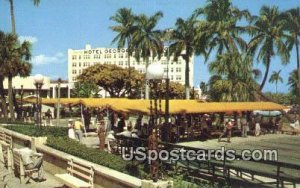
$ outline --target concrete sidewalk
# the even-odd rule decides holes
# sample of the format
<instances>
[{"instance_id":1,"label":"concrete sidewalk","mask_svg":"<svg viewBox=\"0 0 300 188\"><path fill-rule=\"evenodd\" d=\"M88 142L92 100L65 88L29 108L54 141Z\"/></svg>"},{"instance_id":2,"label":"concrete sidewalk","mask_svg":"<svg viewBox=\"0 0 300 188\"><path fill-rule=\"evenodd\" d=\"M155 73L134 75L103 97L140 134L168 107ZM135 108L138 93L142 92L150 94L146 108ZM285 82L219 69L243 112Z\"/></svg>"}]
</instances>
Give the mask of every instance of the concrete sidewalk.
<instances>
[{"instance_id":1,"label":"concrete sidewalk","mask_svg":"<svg viewBox=\"0 0 300 188\"><path fill-rule=\"evenodd\" d=\"M17 176L16 178L13 173L9 173L7 169L6 169L1 160L0 169L0 187L9 188L61 188L63 187L63 183L59 182L54 176L50 174L45 171L45 176L46 180L42 182L35 182L34 180L30 179L30 181L25 184L20 184L20 180ZM35 177L38 175L34 174L33 177ZM28 179L27 177L26 180Z\"/></svg>"}]
</instances>

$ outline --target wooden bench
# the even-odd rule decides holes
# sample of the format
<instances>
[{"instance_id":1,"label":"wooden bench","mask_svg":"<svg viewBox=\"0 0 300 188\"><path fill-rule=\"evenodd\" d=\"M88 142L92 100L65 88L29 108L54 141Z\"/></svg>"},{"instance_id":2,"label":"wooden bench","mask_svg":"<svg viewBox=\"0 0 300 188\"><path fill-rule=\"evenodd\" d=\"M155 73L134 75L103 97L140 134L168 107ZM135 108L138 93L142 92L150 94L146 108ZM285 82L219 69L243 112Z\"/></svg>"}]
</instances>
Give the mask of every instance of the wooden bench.
<instances>
[{"instance_id":1,"label":"wooden bench","mask_svg":"<svg viewBox=\"0 0 300 188\"><path fill-rule=\"evenodd\" d=\"M32 179L33 172L34 174L40 170L38 168L30 169L31 170L25 169L23 162L22 157L20 153L17 149L14 149L13 152L13 162L14 166L13 167L16 175L20 177L20 183L22 184L27 176L29 178L28 180Z\"/></svg>"},{"instance_id":2,"label":"wooden bench","mask_svg":"<svg viewBox=\"0 0 300 188\"><path fill-rule=\"evenodd\" d=\"M10 172L12 168L12 136L4 132L0 132L0 141L1 151L4 165Z\"/></svg>"},{"instance_id":3,"label":"wooden bench","mask_svg":"<svg viewBox=\"0 0 300 188\"><path fill-rule=\"evenodd\" d=\"M55 174L56 178L57 177L66 185L73 188L93 188L94 186L93 182L94 178L94 170L93 166L91 166L85 165L71 158L72 159L68 160L68 167L67 169L68 173L62 174Z\"/></svg>"}]
</instances>

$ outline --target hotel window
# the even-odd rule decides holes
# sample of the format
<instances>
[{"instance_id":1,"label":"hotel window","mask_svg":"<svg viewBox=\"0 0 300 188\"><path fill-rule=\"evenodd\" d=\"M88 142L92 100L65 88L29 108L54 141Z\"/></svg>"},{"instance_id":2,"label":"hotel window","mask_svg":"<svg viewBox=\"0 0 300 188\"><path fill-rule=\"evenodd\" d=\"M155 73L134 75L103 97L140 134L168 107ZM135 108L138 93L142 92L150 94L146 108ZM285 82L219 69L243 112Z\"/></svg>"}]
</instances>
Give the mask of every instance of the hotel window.
<instances>
[{"instance_id":1,"label":"hotel window","mask_svg":"<svg viewBox=\"0 0 300 188\"><path fill-rule=\"evenodd\" d=\"M123 58L124 57L123 53L119 53L119 58Z\"/></svg>"},{"instance_id":2,"label":"hotel window","mask_svg":"<svg viewBox=\"0 0 300 188\"><path fill-rule=\"evenodd\" d=\"M177 67L176 70L176 72L181 72L181 68Z\"/></svg>"},{"instance_id":3,"label":"hotel window","mask_svg":"<svg viewBox=\"0 0 300 188\"><path fill-rule=\"evenodd\" d=\"M114 58L116 58L116 54L114 54Z\"/></svg>"},{"instance_id":4,"label":"hotel window","mask_svg":"<svg viewBox=\"0 0 300 188\"><path fill-rule=\"evenodd\" d=\"M119 61L119 66L122 66L123 65L123 61Z\"/></svg>"},{"instance_id":5,"label":"hotel window","mask_svg":"<svg viewBox=\"0 0 300 188\"><path fill-rule=\"evenodd\" d=\"M101 58L100 54L95 54L94 57L94 59L100 59Z\"/></svg>"},{"instance_id":6,"label":"hotel window","mask_svg":"<svg viewBox=\"0 0 300 188\"><path fill-rule=\"evenodd\" d=\"M80 68L79 73L80 75L82 70Z\"/></svg>"},{"instance_id":7,"label":"hotel window","mask_svg":"<svg viewBox=\"0 0 300 188\"><path fill-rule=\"evenodd\" d=\"M81 67L81 62L79 62L79 67Z\"/></svg>"},{"instance_id":8,"label":"hotel window","mask_svg":"<svg viewBox=\"0 0 300 188\"><path fill-rule=\"evenodd\" d=\"M76 55L73 55L72 58L72 60L75 60L76 59Z\"/></svg>"},{"instance_id":9,"label":"hotel window","mask_svg":"<svg viewBox=\"0 0 300 188\"><path fill-rule=\"evenodd\" d=\"M167 60L162 60L161 63L162 65L167 64L166 61Z\"/></svg>"},{"instance_id":10,"label":"hotel window","mask_svg":"<svg viewBox=\"0 0 300 188\"><path fill-rule=\"evenodd\" d=\"M171 80L174 80L174 76L172 74L171 76Z\"/></svg>"},{"instance_id":11,"label":"hotel window","mask_svg":"<svg viewBox=\"0 0 300 188\"><path fill-rule=\"evenodd\" d=\"M125 61L125 65L127 66L128 65L128 61Z\"/></svg>"},{"instance_id":12,"label":"hotel window","mask_svg":"<svg viewBox=\"0 0 300 188\"><path fill-rule=\"evenodd\" d=\"M167 68L164 68L164 72L167 72Z\"/></svg>"},{"instance_id":13,"label":"hotel window","mask_svg":"<svg viewBox=\"0 0 300 188\"><path fill-rule=\"evenodd\" d=\"M181 80L181 75L176 75L176 80Z\"/></svg>"},{"instance_id":14,"label":"hotel window","mask_svg":"<svg viewBox=\"0 0 300 188\"><path fill-rule=\"evenodd\" d=\"M78 59L81 59L81 55L80 56L79 54Z\"/></svg>"},{"instance_id":15,"label":"hotel window","mask_svg":"<svg viewBox=\"0 0 300 188\"><path fill-rule=\"evenodd\" d=\"M172 67L170 72L173 72L174 71Z\"/></svg>"},{"instance_id":16,"label":"hotel window","mask_svg":"<svg viewBox=\"0 0 300 188\"><path fill-rule=\"evenodd\" d=\"M111 54L107 54L107 58L111 58Z\"/></svg>"},{"instance_id":17,"label":"hotel window","mask_svg":"<svg viewBox=\"0 0 300 188\"><path fill-rule=\"evenodd\" d=\"M181 60L178 60L177 63L180 64L181 64Z\"/></svg>"}]
</instances>

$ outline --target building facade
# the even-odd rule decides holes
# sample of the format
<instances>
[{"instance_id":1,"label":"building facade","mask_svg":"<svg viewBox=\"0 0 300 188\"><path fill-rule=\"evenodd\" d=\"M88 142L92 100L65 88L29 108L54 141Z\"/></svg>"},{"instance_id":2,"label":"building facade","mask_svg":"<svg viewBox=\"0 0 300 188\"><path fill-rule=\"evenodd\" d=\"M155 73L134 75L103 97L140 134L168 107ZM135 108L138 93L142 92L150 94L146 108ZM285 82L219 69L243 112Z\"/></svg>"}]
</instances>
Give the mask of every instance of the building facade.
<instances>
[{"instance_id":1,"label":"building facade","mask_svg":"<svg viewBox=\"0 0 300 188\"><path fill-rule=\"evenodd\" d=\"M56 80L52 80L51 81L49 77L44 76L44 79L43 84L41 90L41 96L47 98L58 98L58 87L60 90L60 97L69 98L70 96L70 87L67 81L63 81L61 82L59 88L58 85L58 81ZM13 91L16 95L20 95L22 93L23 97L29 96L36 95L36 88L34 78L34 76L22 77L17 76L12 79ZM6 77L3 82L4 89L7 90L8 88L8 81Z\"/></svg>"},{"instance_id":2,"label":"building facade","mask_svg":"<svg viewBox=\"0 0 300 188\"><path fill-rule=\"evenodd\" d=\"M70 84L76 82L76 77L81 74L84 69L88 67L92 66L96 64L113 64L124 68L128 67L128 56L127 49L123 48L122 49L114 48L92 48L88 43L84 49L76 50L68 49L68 80ZM160 63L163 67L166 75L168 70L169 74L168 75L171 81L178 82L184 85L185 81L185 60L180 56L176 62L173 60L173 56L170 56L170 62L167 61L167 56L163 55L159 61L156 57L154 60L150 57L150 63L156 62ZM146 73L146 65L145 61L141 58L139 63L134 57L130 57L130 66L134 68L141 73ZM194 67L194 55L190 60L190 66L189 64L190 74L190 86L193 87ZM165 52L167 49L165 47Z\"/></svg>"}]
</instances>

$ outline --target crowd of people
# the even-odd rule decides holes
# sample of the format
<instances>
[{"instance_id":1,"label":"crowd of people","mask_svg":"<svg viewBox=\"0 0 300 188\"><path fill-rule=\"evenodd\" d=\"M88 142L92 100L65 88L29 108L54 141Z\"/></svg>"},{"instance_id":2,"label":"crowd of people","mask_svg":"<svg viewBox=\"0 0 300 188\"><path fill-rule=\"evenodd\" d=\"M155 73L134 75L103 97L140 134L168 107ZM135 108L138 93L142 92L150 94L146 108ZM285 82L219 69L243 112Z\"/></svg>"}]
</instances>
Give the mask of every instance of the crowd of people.
<instances>
[{"instance_id":1,"label":"crowd of people","mask_svg":"<svg viewBox=\"0 0 300 188\"><path fill-rule=\"evenodd\" d=\"M234 112L230 114L221 113L203 114L185 114L171 115L169 118L169 123L164 122L164 118L158 118L155 123L151 116L144 116L140 114L135 118L129 118L129 115L124 113L118 113L108 109L95 109L91 110L87 108L83 110L83 117L78 119L69 121L69 131L70 138L76 139L82 142L83 133L91 129L91 120L94 116L96 128L91 131L96 131L99 138L99 148L104 151L105 145L105 141L108 137L113 140L115 135L121 135L126 137L143 138L147 139L154 128L154 123L156 126L161 141L177 142L181 139L191 139L195 140L200 139L218 138L214 135L219 135L219 140L221 142L223 137L227 136L227 141L230 142L231 136L234 135L246 137L250 134L256 136L270 133L277 134L282 128L281 116L267 117L249 112Z\"/></svg>"}]
</instances>

